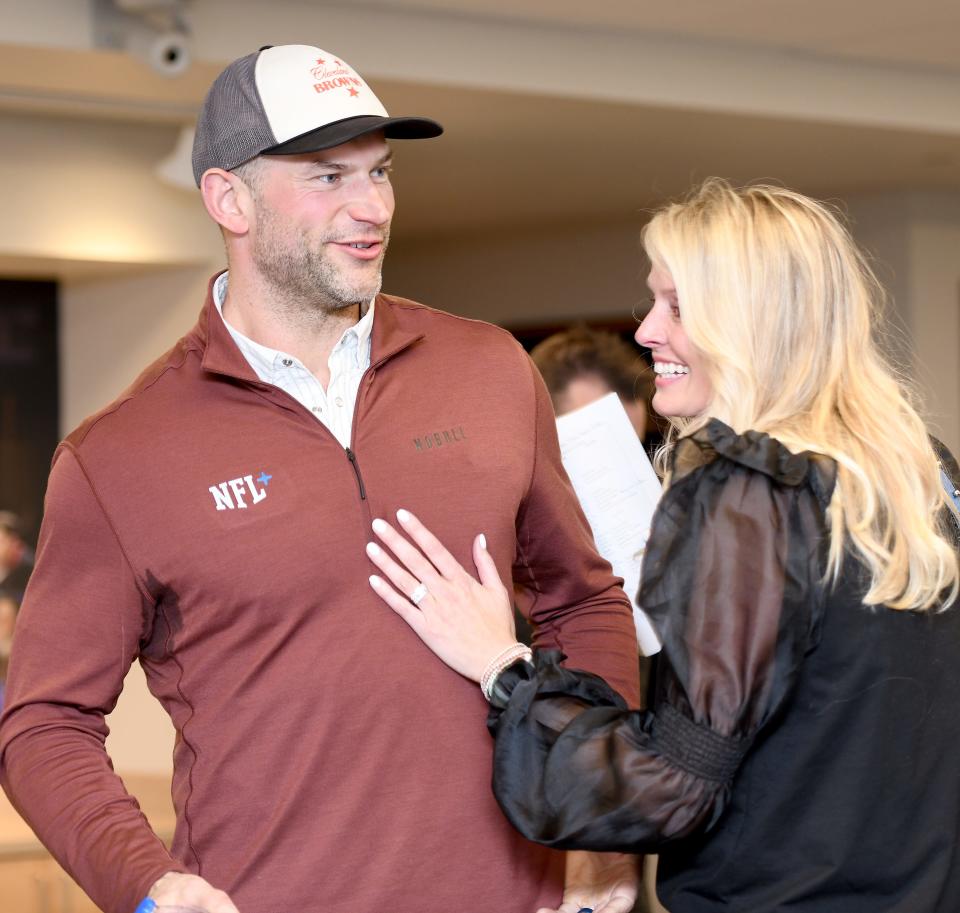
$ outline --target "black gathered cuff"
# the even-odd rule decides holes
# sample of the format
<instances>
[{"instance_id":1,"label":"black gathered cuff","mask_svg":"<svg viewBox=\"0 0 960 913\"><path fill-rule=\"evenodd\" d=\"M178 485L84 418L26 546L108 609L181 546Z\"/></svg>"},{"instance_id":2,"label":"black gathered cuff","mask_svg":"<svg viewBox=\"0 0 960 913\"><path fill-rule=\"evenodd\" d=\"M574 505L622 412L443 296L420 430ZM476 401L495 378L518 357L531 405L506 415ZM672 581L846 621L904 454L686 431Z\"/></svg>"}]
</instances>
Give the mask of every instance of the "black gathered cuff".
<instances>
[{"instance_id":1,"label":"black gathered cuff","mask_svg":"<svg viewBox=\"0 0 960 913\"><path fill-rule=\"evenodd\" d=\"M494 708L505 709L518 682L532 680L536 674L535 666L525 659L520 658L499 673L491 690L490 703Z\"/></svg>"},{"instance_id":2,"label":"black gathered cuff","mask_svg":"<svg viewBox=\"0 0 960 913\"><path fill-rule=\"evenodd\" d=\"M662 703L657 709L651 732L651 745L674 765L702 779L723 783L732 779L748 750L752 740L726 737L720 735L706 726L697 724L671 705Z\"/></svg>"}]
</instances>

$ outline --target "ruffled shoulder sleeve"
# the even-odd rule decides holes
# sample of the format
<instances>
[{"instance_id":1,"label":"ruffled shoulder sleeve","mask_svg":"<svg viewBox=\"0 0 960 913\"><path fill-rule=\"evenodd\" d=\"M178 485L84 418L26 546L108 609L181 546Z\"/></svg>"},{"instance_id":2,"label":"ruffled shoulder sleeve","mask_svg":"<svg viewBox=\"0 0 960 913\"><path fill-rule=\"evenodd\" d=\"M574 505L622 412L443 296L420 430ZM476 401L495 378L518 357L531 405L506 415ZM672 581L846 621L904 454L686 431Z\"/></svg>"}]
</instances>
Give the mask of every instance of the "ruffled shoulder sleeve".
<instances>
[{"instance_id":1,"label":"ruffled shoulder sleeve","mask_svg":"<svg viewBox=\"0 0 960 913\"><path fill-rule=\"evenodd\" d=\"M817 627L823 602L820 582L827 539L825 512L835 481L834 462L813 453L793 453L771 436L753 431L739 434L715 419L701 430L678 443L672 462L672 482L654 518L644 562L639 600L660 634L674 682L666 698L698 722L706 720L730 734L746 734L771 716L788 690Z\"/></svg>"}]
</instances>

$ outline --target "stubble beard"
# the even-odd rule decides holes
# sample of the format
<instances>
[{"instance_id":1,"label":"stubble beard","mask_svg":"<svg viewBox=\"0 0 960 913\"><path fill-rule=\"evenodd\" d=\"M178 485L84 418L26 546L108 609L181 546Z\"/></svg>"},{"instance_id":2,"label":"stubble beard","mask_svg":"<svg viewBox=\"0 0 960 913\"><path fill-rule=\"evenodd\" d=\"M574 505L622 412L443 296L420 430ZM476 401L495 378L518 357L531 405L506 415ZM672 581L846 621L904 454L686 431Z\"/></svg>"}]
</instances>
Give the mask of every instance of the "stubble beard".
<instances>
[{"instance_id":1,"label":"stubble beard","mask_svg":"<svg viewBox=\"0 0 960 913\"><path fill-rule=\"evenodd\" d=\"M270 211L261 207L256 237L252 252L253 260L261 276L271 288L274 307L289 318L301 321L337 315L346 309L366 304L379 292L382 285L382 265L389 238L389 228L379 231L383 237L381 254L377 261L363 261L366 275L351 277L346 268L338 267L326 250L325 243L341 240L331 235L312 242L306 235L296 235Z\"/></svg>"}]
</instances>

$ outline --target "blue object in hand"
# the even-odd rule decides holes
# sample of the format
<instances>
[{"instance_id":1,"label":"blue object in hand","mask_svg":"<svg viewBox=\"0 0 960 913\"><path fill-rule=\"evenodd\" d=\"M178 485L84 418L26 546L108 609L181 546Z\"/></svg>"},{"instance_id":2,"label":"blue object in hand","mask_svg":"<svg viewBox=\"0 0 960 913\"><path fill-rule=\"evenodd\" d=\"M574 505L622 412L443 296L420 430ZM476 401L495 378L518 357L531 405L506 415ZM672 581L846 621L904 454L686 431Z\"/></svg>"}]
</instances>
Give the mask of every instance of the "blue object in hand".
<instances>
[{"instance_id":1,"label":"blue object in hand","mask_svg":"<svg viewBox=\"0 0 960 913\"><path fill-rule=\"evenodd\" d=\"M153 913L157 908L157 904L152 898L146 897L139 904L133 913Z\"/></svg>"}]
</instances>

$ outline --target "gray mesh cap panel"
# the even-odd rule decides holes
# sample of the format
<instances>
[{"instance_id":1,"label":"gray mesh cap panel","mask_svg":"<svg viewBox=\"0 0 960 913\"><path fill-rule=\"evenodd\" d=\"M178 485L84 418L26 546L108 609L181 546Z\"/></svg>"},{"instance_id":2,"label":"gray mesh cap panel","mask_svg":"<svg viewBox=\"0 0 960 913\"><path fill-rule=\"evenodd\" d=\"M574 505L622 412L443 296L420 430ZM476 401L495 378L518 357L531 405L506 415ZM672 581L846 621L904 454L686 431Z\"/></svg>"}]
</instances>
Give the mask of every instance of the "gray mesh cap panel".
<instances>
[{"instance_id":1,"label":"gray mesh cap panel","mask_svg":"<svg viewBox=\"0 0 960 913\"><path fill-rule=\"evenodd\" d=\"M355 70L331 53L310 45L267 46L230 64L213 82L198 118L193 150L193 172L198 187L204 172L211 168L231 170L261 154L293 154L318 151L336 146L378 129L391 138L409 139L437 137L444 129L432 119L416 116L390 117L375 93Z\"/></svg>"},{"instance_id":2,"label":"gray mesh cap panel","mask_svg":"<svg viewBox=\"0 0 960 913\"><path fill-rule=\"evenodd\" d=\"M255 70L260 50L233 62L217 77L207 95L198 119L192 156L193 174L198 187L203 173L210 168L232 169L276 144L276 139L272 131L256 86Z\"/></svg>"}]
</instances>

